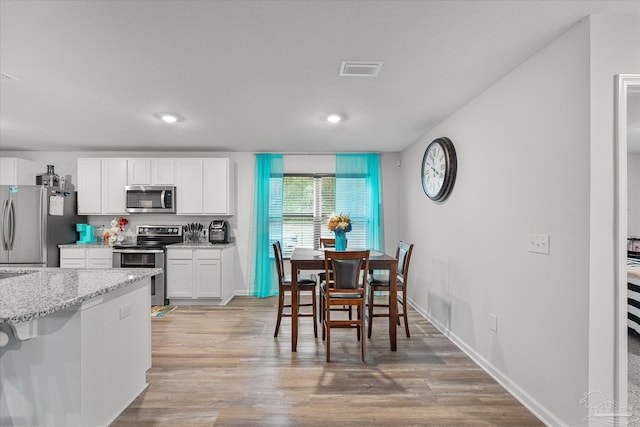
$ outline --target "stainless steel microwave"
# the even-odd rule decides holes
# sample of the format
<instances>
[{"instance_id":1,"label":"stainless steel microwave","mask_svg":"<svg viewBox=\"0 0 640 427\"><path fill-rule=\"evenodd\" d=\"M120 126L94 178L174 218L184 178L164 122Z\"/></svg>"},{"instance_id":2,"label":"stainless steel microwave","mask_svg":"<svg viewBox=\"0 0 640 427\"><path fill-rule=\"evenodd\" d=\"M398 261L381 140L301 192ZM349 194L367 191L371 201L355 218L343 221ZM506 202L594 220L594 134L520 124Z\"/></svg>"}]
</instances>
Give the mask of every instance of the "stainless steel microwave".
<instances>
[{"instance_id":1,"label":"stainless steel microwave","mask_svg":"<svg viewBox=\"0 0 640 427\"><path fill-rule=\"evenodd\" d=\"M131 213L175 213L176 187L170 186L134 185L136 186L126 186L126 212Z\"/></svg>"}]
</instances>

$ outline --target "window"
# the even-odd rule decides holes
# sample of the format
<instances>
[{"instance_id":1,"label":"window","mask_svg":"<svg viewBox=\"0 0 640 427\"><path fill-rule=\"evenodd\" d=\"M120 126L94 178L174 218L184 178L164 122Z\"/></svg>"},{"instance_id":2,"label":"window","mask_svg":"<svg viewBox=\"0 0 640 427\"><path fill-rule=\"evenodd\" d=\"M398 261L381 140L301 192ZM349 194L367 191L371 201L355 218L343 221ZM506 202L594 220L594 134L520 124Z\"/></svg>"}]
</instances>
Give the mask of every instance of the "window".
<instances>
[{"instance_id":1,"label":"window","mask_svg":"<svg viewBox=\"0 0 640 427\"><path fill-rule=\"evenodd\" d=\"M282 199L282 248L284 257L290 256L294 247L318 248L319 237L332 237L332 233L326 227L329 217L335 210L335 177L326 175L285 175L283 180Z\"/></svg>"}]
</instances>

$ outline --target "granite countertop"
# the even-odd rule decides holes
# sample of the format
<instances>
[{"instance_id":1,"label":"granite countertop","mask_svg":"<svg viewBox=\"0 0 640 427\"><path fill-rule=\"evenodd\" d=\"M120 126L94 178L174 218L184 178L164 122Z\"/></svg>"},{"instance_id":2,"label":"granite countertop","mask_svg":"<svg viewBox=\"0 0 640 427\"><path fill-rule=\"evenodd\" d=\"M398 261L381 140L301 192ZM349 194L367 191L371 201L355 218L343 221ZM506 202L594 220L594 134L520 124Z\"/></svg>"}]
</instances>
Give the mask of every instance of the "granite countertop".
<instances>
[{"instance_id":1,"label":"granite countertop","mask_svg":"<svg viewBox=\"0 0 640 427\"><path fill-rule=\"evenodd\" d=\"M167 249L223 249L235 245L235 243L219 244L214 244L209 242L205 242L193 243L189 243L182 243L172 244L168 246L167 245Z\"/></svg>"},{"instance_id":2,"label":"granite countertop","mask_svg":"<svg viewBox=\"0 0 640 427\"><path fill-rule=\"evenodd\" d=\"M58 248L107 248L111 249L112 247L108 245L101 243L70 243L68 244L62 244L58 245Z\"/></svg>"},{"instance_id":3,"label":"granite countertop","mask_svg":"<svg viewBox=\"0 0 640 427\"><path fill-rule=\"evenodd\" d=\"M32 268L7 267L0 269L0 273L16 273L27 272L27 274L0 280L0 323L19 323L39 318L82 302L126 286L144 278L149 277L162 273L163 269L147 268L125 269L71 269L49 268L38 269Z\"/></svg>"}]
</instances>

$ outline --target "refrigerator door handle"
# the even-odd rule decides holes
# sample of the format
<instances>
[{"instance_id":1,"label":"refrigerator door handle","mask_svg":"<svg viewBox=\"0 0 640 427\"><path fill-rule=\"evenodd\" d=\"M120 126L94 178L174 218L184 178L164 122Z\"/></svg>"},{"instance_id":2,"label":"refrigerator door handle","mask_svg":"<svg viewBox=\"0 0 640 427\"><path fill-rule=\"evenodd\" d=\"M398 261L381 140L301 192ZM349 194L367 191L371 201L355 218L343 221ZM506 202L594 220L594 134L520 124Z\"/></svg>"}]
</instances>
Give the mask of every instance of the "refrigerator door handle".
<instances>
[{"instance_id":1,"label":"refrigerator door handle","mask_svg":"<svg viewBox=\"0 0 640 427\"><path fill-rule=\"evenodd\" d=\"M8 243L9 249L9 250L13 250L13 247L15 235L15 209L13 204L13 200L9 200L9 215L10 235L10 239Z\"/></svg>"},{"instance_id":2,"label":"refrigerator door handle","mask_svg":"<svg viewBox=\"0 0 640 427\"><path fill-rule=\"evenodd\" d=\"M2 241L2 245L4 250L8 250L7 235L6 237L8 217L7 219L8 207L8 200L4 200L2 208L2 215L0 221L0 235Z\"/></svg>"}]
</instances>

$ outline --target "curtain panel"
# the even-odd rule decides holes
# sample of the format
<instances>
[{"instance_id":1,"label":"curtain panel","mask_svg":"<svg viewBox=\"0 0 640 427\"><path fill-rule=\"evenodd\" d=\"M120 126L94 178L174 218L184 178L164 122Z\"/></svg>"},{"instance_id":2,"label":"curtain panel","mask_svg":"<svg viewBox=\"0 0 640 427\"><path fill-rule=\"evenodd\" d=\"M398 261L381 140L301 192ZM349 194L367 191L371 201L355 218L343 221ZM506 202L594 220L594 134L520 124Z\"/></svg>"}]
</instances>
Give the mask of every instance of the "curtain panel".
<instances>
[{"instance_id":1,"label":"curtain panel","mask_svg":"<svg viewBox=\"0 0 640 427\"><path fill-rule=\"evenodd\" d=\"M277 271L273 259L272 244L277 240L282 240L282 210L283 158L282 154L265 154L261 153L256 155L255 180L255 203L253 224L254 230L252 250L253 258L252 273L250 283L250 295L264 298L278 294L278 286Z\"/></svg>"},{"instance_id":2,"label":"curtain panel","mask_svg":"<svg viewBox=\"0 0 640 427\"><path fill-rule=\"evenodd\" d=\"M365 227L365 242L369 249L384 252L383 228L382 189L380 158L379 153L350 154L336 154L336 213L350 213L353 224L352 227Z\"/></svg>"}]
</instances>

